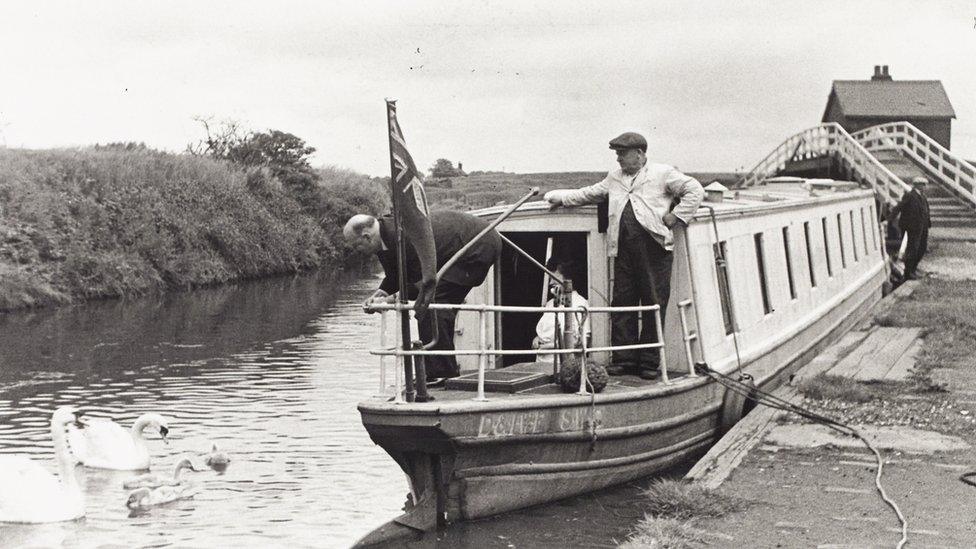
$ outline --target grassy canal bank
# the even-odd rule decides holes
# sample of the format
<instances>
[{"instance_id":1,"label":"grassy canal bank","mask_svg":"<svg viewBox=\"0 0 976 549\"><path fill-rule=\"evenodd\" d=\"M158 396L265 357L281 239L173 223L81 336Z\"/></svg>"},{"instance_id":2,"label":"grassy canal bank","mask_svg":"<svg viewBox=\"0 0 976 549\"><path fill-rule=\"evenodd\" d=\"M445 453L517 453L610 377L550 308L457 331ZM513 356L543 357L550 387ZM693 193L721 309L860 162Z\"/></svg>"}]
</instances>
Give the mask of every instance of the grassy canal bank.
<instances>
[{"instance_id":1,"label":"grassy canal bank","mask_svg":"<svg viewBox=\"0 0 976 549\"><path fill-rule=\"evenodd\" d=\"M54 150L0 150L0 311L188 288L325 267L336 268L360 259L350 256L341 239L341 225L348 216L359 211L380 212L388 206L384 181L337 169L316 170L318 182L313 186L285 186L267 168L246 168L204 156L165 153L137 146L112 146Z\"/></svg>"}]
</instances>

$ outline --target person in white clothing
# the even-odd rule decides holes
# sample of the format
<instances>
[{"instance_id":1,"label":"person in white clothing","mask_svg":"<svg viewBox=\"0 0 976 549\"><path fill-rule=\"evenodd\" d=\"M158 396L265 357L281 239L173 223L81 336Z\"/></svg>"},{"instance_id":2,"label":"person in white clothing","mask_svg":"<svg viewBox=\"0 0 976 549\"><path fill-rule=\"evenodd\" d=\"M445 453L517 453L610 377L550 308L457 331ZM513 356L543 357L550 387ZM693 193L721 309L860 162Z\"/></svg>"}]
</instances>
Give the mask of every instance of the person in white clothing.
<instances>
[{"instance_id":1,"label":"person in white clothing","mask_svg":"<svg viewBox=\"0 0 976 549\"><path fill-rule=\"evenodd\" d=\"M604 180L584 188L554 190L546 193L545 198L553 206L576 206L609 200L608 255L614 258L614 281L611 306L659 305L662 323L669 299L673 241L672 227L690 221L705 194L698 181L667 165L646 162L647 141L639 133L627 132L610 141L610 149L615 150L620 168L610 171ZM639 338L636 313L615 313L611 315L611 341L614 346L657 342L657 331L652 310L643 313ZM658 374L660 356L653 347L648 349L615 351L608 372L612 375L637 374L646 379L655 379Z\"/></svg>"},{"instance_id":2,"label":"person in white clothing","mask_svg":"<svg viewBox=\"0 0 976 549\"><path fill-rule=\"evenodd\" d=\"M564 314L550 312L542 315L536 326L536 336L533 341L533 348L540 349L554 349L554 338L557 328L562 334L563 328ZM546 267L561 277L573 280L574 265L553 255L546 263ZM554 297L546 303L546 307L555 306L561 287L558 282L550 279L549 284L549 291ZM571 305L575 307L588 306L587 300L574 290L571 296ZM538 354L536 360L540 362L553 363L555 355L551 354ZM590 330L589 317L583 321L583 335L589 342ZM572 315L570 329L577 330L579 325L579 319L582 315L578 313Z\"/></svg>"}]
</instances>

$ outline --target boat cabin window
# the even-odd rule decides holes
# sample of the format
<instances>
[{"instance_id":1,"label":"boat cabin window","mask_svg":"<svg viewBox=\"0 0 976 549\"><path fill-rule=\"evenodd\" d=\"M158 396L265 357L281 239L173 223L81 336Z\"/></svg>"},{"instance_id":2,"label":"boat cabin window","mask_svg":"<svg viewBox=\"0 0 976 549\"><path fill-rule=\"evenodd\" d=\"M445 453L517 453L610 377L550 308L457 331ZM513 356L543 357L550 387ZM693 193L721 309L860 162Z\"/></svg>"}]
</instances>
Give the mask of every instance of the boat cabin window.
<instances>
[{"instance_id":1,"label":"boat cabin window","mask_svg":"<svg viewBox=\"0 0 976 549\"><path fill-rule=\"evenodd\" d=\"M852 249L855 263L859 261L859 256L857 246L856 238L855 236L856 234L854 218L854 213L852 209L849 213L851 230Z\"/></svg>"},{"instance_id":2,"label":"boat cabin window","mask_svg":"<svg viewBox=\"0 0 976 549\"><path fill-rule=\"evenodd\" d=\"M756 233L754 236L755 247L760 286L764 311L765 314L770 314L773 310L770 299L767 281L763 247L763 233Z\"/></svg>"},{"instance_id":3,"label":"boat cabin window","mask_svg":"<svg viewBox=\"0 0 976 549\"><path fill-rule=\"evenodd\" d=\"M824 246L824 250L828 275L829 277L833 277L833 272L830 254L830 248L828 236L827 223L826 216L821 219L822 223L822 227Z\"/></svg>"},{"instance_id":4,"label":"boat cabin window","mask_svg":"<svg viewBox=\"0 0 976 549\"><path fill-rule=\"evenodd\" d=\"M841 262L842 269L846 269L847 264L846 261L846 257L844 245L843 230L841 220L841 214L837 213L836 217L838 236L838 240L840 252Z\"/></svg>"},{"instance_id":5,"label":"boat cabin window","mask_svg":"<svg viewBox=\"0 0 976 549\"><path fill-rule=\"evenodd\" d=\"M810 241L810 237L809 222L803 222L804 236L804 240L808 270L811 287L816 287L817 285L812 257Z\"/></svg>"},{"instance_id":6,"label":"boat cabin window","mask_svg":"<svg viewBox=\"0 0 976 549\"><path fill-rule=\"evenodd\" d=\"M782 233L785 257L788 283L791 299L796 299L797 297L793 273L789 237L789 227L782 227Z\"/></svg>"},{"instance_id":7,"label":"boat cabin window","mask_svg":"<svg viewBox=\"0 0 976 549\"><path fill-rule=\"evenodd\" d=\"M868 246L868 239L866 227L864 207L859 210L859 212L862 231L862 239L863 249L865 256L868 256L870 253Z\"/></svg>"},{"instance_id":8,"label":"boat cabin window","mask_svg":"<svg viewBox=\"0 0 976 549\"><path fill-rule=\"evenodd\" d=\"M549 258L555 256L570 260L574 272L570 273L574 290L585 298L589 298L589 287L587 257L587 232L504 232L505 236L544 265ZM498 304L509 306L542 306L552 298L545 280L546 274L509 246L503 246L497 280ZM541 313L498 313L500 317L501 349L530 349ZM535 354L502 356L503 366L535 361Z\"/></svg>"},{"instance_id":9,"label":"boat cabin window","mask_svg":"<svg viewBox=\"0 0 976 549\"><path fill-rule=\"evenodd\" d=\"M731 312L731 296L728 277L727 263L728 259L726 241L721 241L713 246L713 252L715 260L718 288L723 319L726 335L733 333L734 329Z\"/></svg>"},{"instance_id":10,"label":"boat cabin window","mask_svg":"<svg viewBox=\"0 0 976 549\"><path fill-rule=\"evenodd\" d=\"M877 251L878 248L877 231L879 227L879 223L876 220L874 208L873 205L869 207L869 215L870 225L872 228L871 233L870 231L872 242L872 248Z\"/></svg>"}]
</instances>

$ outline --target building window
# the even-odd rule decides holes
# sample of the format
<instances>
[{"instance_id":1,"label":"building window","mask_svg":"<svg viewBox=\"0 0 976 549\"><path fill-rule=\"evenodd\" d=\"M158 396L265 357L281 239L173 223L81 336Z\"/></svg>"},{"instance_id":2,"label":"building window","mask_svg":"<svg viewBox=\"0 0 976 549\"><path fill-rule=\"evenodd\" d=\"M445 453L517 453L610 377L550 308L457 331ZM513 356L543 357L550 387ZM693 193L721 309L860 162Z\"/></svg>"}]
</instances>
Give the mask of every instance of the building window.
<instances>
[{"instance_id":1,"label":"building window","mask_svg":"<svg viewBox=\"0 0 976 549\"><path fill-rule=\"evenodd\" d=\"M854 214L853 210L849 211L851 231L852 249L855 263L859 261L859 256L857 247L856 236L856 232L854 220Z\"/></svg>"},{"instance_id":2,"label":"building window","mask_svg":"<svg viewBox=\"0 0 976 549\"><path fill-rule=\"evenodd\" d=\"M726 335L733 333L734 327L731 310L731 295L728 277L727 262L727 248L725 240L713 245L713 251L715 258L716 270L720 301L724 325Z\"/></svg>"},{"instance_id":3,"label":"building window","mask_svg":"<svg viewBox=\"0 0 976 549\"><path fill-rule=\"evenodd\" d=\"M758 272L764 312L766 314L770 314L773 310L770 299L767 282L765 260L764 262L763 237L762 233L755 233L754 239Z\"/></svg>"},{"instance_id":4,"label":"building window","mask_svg":"<svg viewBox=\"0 0 976 549\"><path fill-rule=\"evenodd\" d=\"M833 277L833 272L829 248L829 243L826 217L823 217L821 221L822 221L822 226L825 256L828 275L829 277Z\"/></svg>"},{"instance_id":5,"label":"building window","mask_svg":"<svg viewBox=\"0 0 976 549\"><path fill-rule=\"evenodd\" d=\"M789 237L789 227L782 227L782 233L786 264L789 289L791 299L796 299L797 297L792 267L790 246Z\"/></svg>"},{"instance_id":6,"label":"building window","mask_svg":"<svg viewBox=\"0 0 976 549\"><path fill-rule=\"evenodd\" d=\"M838 233L838 240L840 251L841 263L842 269L846 269L846 255L845 251L843 234L843 230L841 222L841 214L838 213L836 216L836 220Z\"/></svg>"},{"instance_id":7,"label":"building window","mask_svg":"<svg viewBox=\"0 0 976 549\"><path fill-rule=\"evenodd\" d=\"M810 233L809 222L803 222L804 236L804 240L806 255L806 259L808 268L811 287L816 287L817 284L815 274L815 269L812 261L812 257L810 241Z\"/></svg>"}]
</instances>

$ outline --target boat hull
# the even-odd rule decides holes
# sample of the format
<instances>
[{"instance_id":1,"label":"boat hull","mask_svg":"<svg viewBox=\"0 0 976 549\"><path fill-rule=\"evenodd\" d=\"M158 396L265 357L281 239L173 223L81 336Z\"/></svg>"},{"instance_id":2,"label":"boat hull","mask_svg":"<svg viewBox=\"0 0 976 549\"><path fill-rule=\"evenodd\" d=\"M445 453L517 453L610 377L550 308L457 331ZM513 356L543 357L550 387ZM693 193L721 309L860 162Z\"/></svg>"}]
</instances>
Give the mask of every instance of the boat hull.
<instances>
[{"instance_id":1,"label":"boat hull","mask_svg":"<svg viewBox=\"0 0 976 549\"><path fill-rule=\"evenodd\" d=\"M487 402L451 401L396 406L391 403L361 403L362 420L373 441L384 448L402 467L411 480L418 504L394 521L418 530L428 530L446 522L476 519L589 492L653 475L704 453L741 414L742 401L710 378L685 376L663 384L618 388L590 397L567 394L493 398ZM880 271L828 311L794 335L742 367L763 390L771 390L851 328L880 298L884 274Z\"/></svg>"}]
</instances>

